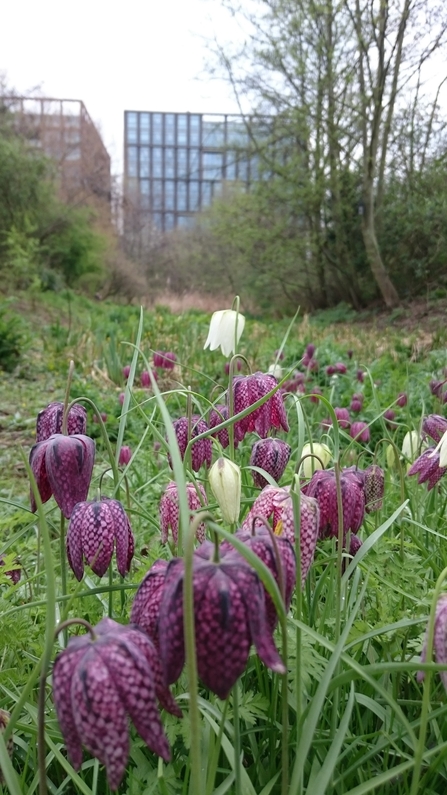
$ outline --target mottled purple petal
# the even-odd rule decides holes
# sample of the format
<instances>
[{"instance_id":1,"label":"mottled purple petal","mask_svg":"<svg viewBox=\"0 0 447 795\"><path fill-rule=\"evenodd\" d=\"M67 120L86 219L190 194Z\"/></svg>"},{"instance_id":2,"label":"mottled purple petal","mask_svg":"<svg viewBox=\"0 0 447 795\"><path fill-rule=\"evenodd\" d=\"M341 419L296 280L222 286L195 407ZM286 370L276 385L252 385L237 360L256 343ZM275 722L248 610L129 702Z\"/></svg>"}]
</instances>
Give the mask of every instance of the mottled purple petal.
<instances>
[{"instance_id":1,"label":"mottled purple petal","mask_svg":"<svg viewBox=\"0 0 447 795\"><path fill-rule=\"evenodd\" d=\"M45 458L48 444L48 440L37 443L33 446L30 452L29 463L38 488L39 493L42 503L47 502L51 497L53 492L47 474ZM37 509L36 502L31 488L30 493L31 511L34 513Z\"/></svg>"},{"instance_id":2,"label":"mottled purple petal","mask_svg":"<svg viewBox=\"0 0 447 795\"><path fill-rule=\"evenodd\" d=\"M178 680L183 668L185 657L183 622L183 578L184 564L183 559L177 558L170 561L166 574L162 595L159 617L159 635L160 653L167 683L171 684Z\"/></svg>"},{"instance_id":3,"label":"mottled purple petal","mask_svg":"<svg viewBox=\"0 0 447 795\"><path fill-rule=\"evenodd\" d=\"M123 506L118 500L101 497L101 503L106 505L112 516L113 520L113 530L115 541L117 567L120 574L123 578L130 570L130 565L133 555L133 536L129 520Z\"/></svg>"},{"instance_id":4,"label":"mottled purple petal","mask_svg":"<svg viewBox=\"0 0 447 795\"><path fill-rule=\"evenodd\" d=\"M76 726L71 695L71 689L74 672L79 661L85 653L89 639L86 636L84 646L74 651L67 649L63 654L59 654L54 663L52 676L53 688L53 697L58 720L67 749L70 760L75 770L79 770L82 763L82 742Z\"/></svg>"},{"instance_id":5,"label":"mottled purple petal","mask_svg":"<svg viewBox=\"0 0 447 795\"><path fill-rule=\"evenodd\" d=\"M89 437L81 435L65 436L60 434L52 437L47 441L45 461L47 474L55 500L66 518L70 518L72 510L77 502L85 501L87 496L93 469L95 453L95 442Z\"/></svg>"},{"instance_id":6,"label":"mottled purple petal","mask_svg":"<svg viewBox=\"0 0 447 795\"><path fill-rule=\"evenodd\" d=\"M168 563L166 560L158 559L153 564L140 584L136 593L132 607L130 621L143 629L152 640L157 648L159 647L159 635L158 626L160 607Z\"/></svg>"}]
</instances>

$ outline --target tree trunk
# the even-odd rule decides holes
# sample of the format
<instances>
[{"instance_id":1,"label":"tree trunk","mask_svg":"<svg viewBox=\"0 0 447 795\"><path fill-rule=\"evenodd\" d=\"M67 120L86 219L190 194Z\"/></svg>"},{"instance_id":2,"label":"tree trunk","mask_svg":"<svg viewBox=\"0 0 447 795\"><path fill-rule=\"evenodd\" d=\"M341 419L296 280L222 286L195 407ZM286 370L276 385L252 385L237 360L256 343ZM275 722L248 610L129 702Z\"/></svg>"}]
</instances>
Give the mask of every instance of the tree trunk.
<instances>
[{"instance_id":1,"label":"tree trunk","mask_svg":"<svg viewBox=\"0 0 447 795\"><path fill-rule=\"evenodd\" d=\"M398 294L385 268L381 255L376 235L375 228L373 206L372 201L365 208L363 217L362 230L363 238L367 257L370 268L378 286L385 304L388 308L392 308L396 306L400 303Z\"/></svg>"}]
</instances>

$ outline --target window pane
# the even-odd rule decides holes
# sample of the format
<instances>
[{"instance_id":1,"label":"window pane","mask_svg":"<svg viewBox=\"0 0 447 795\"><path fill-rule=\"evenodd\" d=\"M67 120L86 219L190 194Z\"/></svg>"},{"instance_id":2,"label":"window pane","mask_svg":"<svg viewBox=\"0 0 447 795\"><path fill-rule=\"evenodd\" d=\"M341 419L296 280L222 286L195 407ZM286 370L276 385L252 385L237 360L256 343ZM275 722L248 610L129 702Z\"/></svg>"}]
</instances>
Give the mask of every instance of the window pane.
<instances>
[{"instance_id":1,"label":"window pane","mask_svg":"<svg viewBox=\"0 0 447 795\"><path fill-rule=\"evenodd\" d=\"M171 147L167 147L165 150L165 178L175 178L175 150Z\"/></svg>"},{"instance_id":2,"label":"window pane","mask_svg":"<svg viewBox=\"0 0 447 795\"><path fill-rule=\"evenodd\" d=\"M185 216L182 215L178 216L178 226L184 228L189 228L193 226L194 224L194 218L190 216Z\"/></svg>"},{"instance_id":3,"label":"window pane","mask_svg":"<svg viewBox=\"0 0 447 795\"><path fill-rule=\"evenodd\" d=\"M161 213L152 213L152 219L153 223L157 228L161 230L162 229L163 217Z\"/></svg>"},{"instance_id":4,"label":"window pane","mask_svg":"<svg viewBox=\"0 0 447 795\"><path fill-rule=\"evenodd\" d=\"M187 149L179 148L177 151L177 178L186 178L188 170L187 167Z\"/></svg>"},{"instance_id":5,"label":"window pane","mask_svg":"<svg viewBox=\"0 0 447 795\"><path fill-rule=\"evenodd\" d=\"M162 142L163 136L162 121L163 123L162 114L157 113L153 113L152 116L152 142L155 144L161 144Z\"/></svg>"},{"instance_id":6,"label":"window pane","mask_svg":"<svg viewBox=\"0 0 447 795\"><path fill-rule=\"evenodd\" d=\"M238 163L238 179L243 181L247 181L248 179L248 162L245 160L240 160Z\"/></svg>"},{"instance_id":7,"label":"window pane","mask_svg":"<svg viewBox=\"0 0 447 795\"><path fill-rule=\"evenodd\" d=\"M165 230L168 231L172 230L174 227L175 222L175 218L173 213L167 213L165 216Z\"/></svg>"},{"instance_id":8,"label":"window pane","mask_svg":"<svg viewBox=\"0 0 447 795\"><path fill-rule=\"evenodd\" d=\"M165 191L164 208L167 210L175 210L175 181L165 181Z\"/></svg>"},{"instance_id":9,"label":"window pane","mask_svg":"<svg viewBox=\"0 0 447 795\"><path fill-rule=\"evenodd\" d=\"M202 207L204 207L210 204L211 202L212 194L211 183L209 182L203 182L202 185Z\"/></svg>"},{"instance_id":10,"label":"window pane","mask_svg":"<svg viewBox=\"0 0 447 795\"><path fill-rule=\"evenodd\" d=\"M202 133L203 145L209 147L223 147L225 144L225 124L223 120L219 122L204 121L202 127Z\"/></svg>"},{"instance_id":11,"label":"window pane","mask_svg":"<svg viewBox=\"0 0 447 795\"><path fill-rule=\"evenodd\" d=\"M127 146L127 170L128 176L133 177L137 177L137 147L133 146Z\"/></svg>"},{"instance_id":12,"label":"window pane","mask_svg":"<svg viewBox=\"0 0 447 795\"><path fill-rule=\"evenodd\" d=\"M227 125L227 143L235 145L241 147L247 146L249 142L247 131L245 125L242 121L229 121Z\"/></svg>"},{"instance_id":13,"label":"window pane","mask_svg":"<svg viewBox=\"0 0 447 795\"><path fill-rule=\"evenodd\" d=\"M200 146L200 123L201 117L198 115L190 115L190 146Z\"/></svg>"},{"instance_id":14,"label":"window pane","mask_svg":"<svg viewBox=\"0 0 447 795\"><path fill-rule=\"evenodd\" d=\"M150 151L148 147L140 147L140 177L150 177Z\"/></svg>"},{"instance_id":15,"label":"window pane","mask_svg":"<svg viewBox=\"0 0 447 795\"><path fill-rule=\"evenodd\" d=\"M179 114L177 118L177 143L183 145L187 145L187 122L188 120L186 114Z\"/></svg>"},{"instance_id":16,"label":"window pane","mask_svg":"<svg viewBox=\"0 0 447 795\"><path fill-rule=\"evenodd\" d=\"M150 115L147 113L139 113L140 127L140 143L146 144L150 143Z\"/></svg>"},{"instance_id":17,"label":"window pane","mask_svg":"<svg viewBox=\"0 0 447 795\"><path fill-rule=\"evenodd\" d=\"M171 145L175 143L175 118L174 114L165 114L165 143Z\"/></svg>"},{"instance_id":18,"label":"window pane","mask_svg":"<svg viewBox=\"0 0 447 795\"><path fill-rule=\"evenodd\" d=\"M152 151L152 177L162 177L162 163L163 151L161 147L154 147Z\"/></svg>"},{"instance_id":19,"label":"window pane","mask_svg":"<svg viewBox=\"0 0 447 795\"><path fill-rule=\"evenodd\" d=\"M141 180L139 184L140 184L140 206L144 209L148 209L150 205L149 196L149 180Z\"/></svg>"},{"instance_id":20,"label":"window pane","mask_svg":"<svg viewBox=\"0 0 447 795\"><path fill-rule=\"evenodd\" d=\"M126 129L127 139L128 143L137 143L137 114L133 112L127 112L126 117Z\"/></svg>"},{"instance_id":21,"label":"window pane","mask_svg":"<svg viewBox=\"0 0 447 795\"><path fill-rule=\"evenodd\" d=\"M223 161L223 153L215 153L205 152L203 155L203 179L222 179Z\"/></svg>"},{"instance_id":22,"label":"window pane","mask_svg":"<svg viewBox=\"0 0 447 795\"><path fill-rule=\"evenodd\" d=\"M189 207L191 211L196 211L200 209L199 198L199 182L195 181L191 181L189 184Z\"/></svg>"},{"instance_id":23,"label":"window pane","mask_svg":"<svg viewBox=\"0 0 447 795\"><path fill-rule=\"evenodd\" d=\"M177 211L183 211L187 210L187 182L177 182Z\"/></svg>"},{"instance_id":24,"label":"window pane","mask_svg":"<svg viewBox=\"0 0 447 795\"><path fill-rule=\"evenodd\" d=\"M259 157L254 155L251 159L250 164L250 180L258 180L259 178Z\"/></svg>"},{"instance_id":25,"label":"window pane","mask_svg":"<svg viewBox=\"0 0 447 795\"><path fill-rule=\"evenodd\" d=\"M161 180L153 180L152 185L152 208L155 210L162 209L163 203L163 184Z\"/></svg>"},{"instance_id":26,"label":"window pane","mask_svg":"<svg viewBox=\"0 0 447 795\"><path fill-rule=\"evenodd\" d=\"M236 180L236 157L234 153L228 151L227 155L226 170L226 180Z\"/></svg>"},{"instance_id":27,"label":"window pane","mask_svg":"<svg viewBox=\"0 0 447 795\"><path fill-rule=\"evenodd\" d=\"M189 177L192 179L200 179L200 151L197 149L191 149L189 155Z\"/></svg>"}]
</instances>

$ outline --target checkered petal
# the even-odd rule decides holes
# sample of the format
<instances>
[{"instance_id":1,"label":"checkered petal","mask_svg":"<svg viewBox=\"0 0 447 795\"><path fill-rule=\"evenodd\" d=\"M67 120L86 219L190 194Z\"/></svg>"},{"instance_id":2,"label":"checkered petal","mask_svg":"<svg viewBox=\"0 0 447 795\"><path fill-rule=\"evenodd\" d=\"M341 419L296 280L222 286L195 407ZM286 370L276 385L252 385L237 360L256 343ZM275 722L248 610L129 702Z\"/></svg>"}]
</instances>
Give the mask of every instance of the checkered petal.
<instances>
[{"instance_id":1,"label":"checkered petal","mask_svg":"<svg viewBox=\"0 0 447 795\"><path fill-rule=\"evenodd\" d=\"M71 696L71 688L74 674L77 665L84 655L89 644L88 636L71 639L69 646L63 653L59 654L54 663L52 677L54 703L60 727L67 749L70 760L75 770L79 770L82 763L82 741L75 723L74 708Z\"/></svg>"},{"instance_id":2,"label":"checkered petal","mask_svg":"<svg viewBox=\"0 0 447 795\"><path fill-rule=\"evenodd\" d=\"M134 550L133 535L128 517L122 504L118 500L101 497L101 504L107 508L111 515L113 523L113 530L116 552L117 567L119 572L122 577L129 573L132 558Z\"/></svg>"},{"instance_id":3,"label":"checkered petal","mask_svg":"<svg viewBox=\"0 0 447 795\"><path fill-rule=\"evenodd\" d=\"M47 502L51 497L53 492L48 477L46 467L46 455L48 440L37 443L33 446L30 452L29 462L39 493L42 503ZM36 503L32 489L30 489L30 495L31 511L34 513L37 509Z\"/></svg>"},{"instance_id":4,"label":"checkered petal","mask_svg":"<svg viewBox=\"0 0 447 795\"><path fill-rule=\"evenodd\" d=\"M157 649L159 648L159 631L158 627L160 608L168 563L166 560L159 559L154 562L149 570L140 584L136 593L132 607L130 619L131 623L138 625L152 640Z\"/></svg>"},{"instance_id":5,"label":"checkered petal","mask_svg":"<svg viewBox=\"0 0 447 795\"><path fill-rule=\"evenodd\" d=\"M93 469L95 454L95 443L91 438L83 435L66 436L61 434L56 434L47 441L45 460L46 470L55 500L66 518L70 518L71 514L76 503L84 501L87 496Z\"/></svg>"},{"instance_id":6,"label":"checkered petal","mask_svg":"<svg viewBox=\"0 0 447 795\"><path fill-rule=\"evenodd\" d=\"M253 445L250 460L250 465L258 467L265 470L277 483L282 476L289 460L291 453L291 447L284 441L274 438L261 439ZM267 481L263 475L253 469L252 475L255 485L261 488L267 485Z\"/></svg>"},{"instance_id":7,"label":"checkered petal","mask_svg":"<svg viewBox=\"0 0 447 795\"><path fill-rule=\"evenodd\" d=\"M39 442L48 439L51 435L62 433L62 427L64 404L61 402L52 402L46 408L38 413L36 425L36 441ZM80 434L86 434L86 429L87 415L84 407L78 404L74 404L69 411L67 419L67 430L69 435Z\"/></svg>"},{"instance_id":8,"label":"checkered petal","mask_svg":"<svg viewBox=\"0 0 447 795\"><path fill-rule=\"evenodd\" d=\"M161 600L159 616L159 639L161 660L167 683L171 684L178 680L183 668L185 657L183 622L183 581L184 563L182 558L175 558L168 564Z\"/></svg>"}]
</instances>

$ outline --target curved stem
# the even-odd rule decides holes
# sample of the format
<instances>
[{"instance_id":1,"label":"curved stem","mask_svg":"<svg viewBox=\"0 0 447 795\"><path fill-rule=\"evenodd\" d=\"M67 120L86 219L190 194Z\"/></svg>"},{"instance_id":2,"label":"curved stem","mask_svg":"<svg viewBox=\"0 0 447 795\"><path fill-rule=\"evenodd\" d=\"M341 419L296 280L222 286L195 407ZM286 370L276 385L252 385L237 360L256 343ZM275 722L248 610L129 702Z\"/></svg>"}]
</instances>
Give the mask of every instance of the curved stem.
<instances>
[{"instance_id":1,"label":"curved stem","mask_svg":"<svg viewBox=\"0 0 447 795\"><path fill-rule=\"evenodd\" d=\"M69 396L72 380L74 369L74 362L75 361L71 360L69 366L64 402L62 426L61 430L62 434L67 435L68 429L68 414L72 404L71 403L69 407Z\"/></svg>"}]
</instances>

